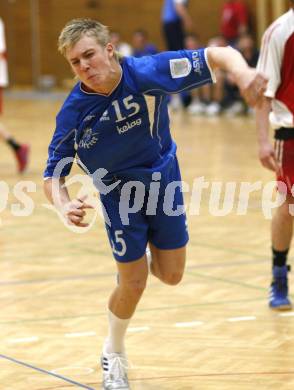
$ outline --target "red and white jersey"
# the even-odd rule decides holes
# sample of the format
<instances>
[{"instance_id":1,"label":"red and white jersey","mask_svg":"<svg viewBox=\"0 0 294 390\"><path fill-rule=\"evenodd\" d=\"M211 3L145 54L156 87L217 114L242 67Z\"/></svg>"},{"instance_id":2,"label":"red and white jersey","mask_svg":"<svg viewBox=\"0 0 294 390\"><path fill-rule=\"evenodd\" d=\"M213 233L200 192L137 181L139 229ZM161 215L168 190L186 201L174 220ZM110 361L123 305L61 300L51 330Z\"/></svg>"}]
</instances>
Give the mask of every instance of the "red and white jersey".
<instances>
[{"instance_id":1,"label":"red and white jersey","mask_svg":"<svg viewBox=\"0 0 294 390\"><path fill-rule=\"evenodd\" d=\"M0 87L6 87L8 84L8 73L6 55L6 45L5 36L4 25L2 20L0 17Z\"/></svg>"},{"instance_id":2,"label":"red and white jersey","mask_svg":"<svg viewBox=\"0 0 294 390\"><path fill-rule=\"evenodd\" d=\"M269 79L269 81L265 96L272 98L272 110L270 114L270 122L274 128L285 127L294 127L294 9L291 8L288 12L284 14L272 23L263 35L262 43L257 69L264 73Z\"/></svg>"}]
</instances>

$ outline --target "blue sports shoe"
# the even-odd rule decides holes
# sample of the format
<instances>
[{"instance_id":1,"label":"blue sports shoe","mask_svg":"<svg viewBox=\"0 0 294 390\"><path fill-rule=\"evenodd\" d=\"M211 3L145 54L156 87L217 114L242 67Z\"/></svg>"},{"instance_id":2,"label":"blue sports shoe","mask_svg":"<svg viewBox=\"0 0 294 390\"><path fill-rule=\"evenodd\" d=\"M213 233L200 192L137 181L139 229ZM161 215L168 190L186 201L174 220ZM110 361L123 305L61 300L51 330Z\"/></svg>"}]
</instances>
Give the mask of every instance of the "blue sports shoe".
<instances>
[{"instance_id":1,"label":"blue sports shoe","mask_svg":"<svg viewBox=\"0 0 294 390\"><path fill-rule=\"evenodd\" d=\"M288 310L292 309L292 304L288 297L288 283L287 274L291 267L286 265L281 267L275 266L273 268L273 279L270 287L269 300L269 305L272 309L281 310Z\"/></svg>"}]
</instances>

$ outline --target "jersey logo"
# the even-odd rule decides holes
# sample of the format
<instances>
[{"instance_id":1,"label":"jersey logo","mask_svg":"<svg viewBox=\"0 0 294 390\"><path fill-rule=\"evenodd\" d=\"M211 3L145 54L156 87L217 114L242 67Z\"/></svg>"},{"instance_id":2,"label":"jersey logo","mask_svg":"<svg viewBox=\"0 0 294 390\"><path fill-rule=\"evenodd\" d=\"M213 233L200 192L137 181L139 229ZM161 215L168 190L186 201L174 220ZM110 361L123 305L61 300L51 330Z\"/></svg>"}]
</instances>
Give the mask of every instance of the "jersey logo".
<instances>
[{"instance_id":1,"label":"jersey logo","mask_svg":"<svg viewBox=\"0 0 294 390\"><path fill-rule=\"evenodd\" d=\"M127 121L125 125L121 126L116 126L116 128L119 134L122 134L126 132L136 126L140 126L142 124L142 120L143 119L139 118L138 119L131 122Z\"/></svg>"},{"instance_id":2,"label":"jersey logo","mask_svg":"<svg viewBox=\"0 0 294 390\"><path fill-rule=\"evenodd\" d=\"M108 116L108 112L106 109L102 115L100 119L101 123L103 121L109 121L110 119L109 114Z\"/></svg>"},{"instance_id":3,"label":"jersey logo","mask_svg":"<svg viewBox=\"0 0 294 390\"><path fill-rule=\"evenodd\" d=\"M97 143L98 139L98 133L93 133L93 130L90 128L86 128L88 129L85 129L83 136L79 143L79 148L84 148L88 149Z\"/></svg>"},{"instance_id":4,"label":"jersey logo","mask_svg":"<svg viewBox=\"0 0 294 390\"><path fill-rule=\"evenodd\" d=\"M85 122L92 120L94 117L95 119L95 115L89 114L91 115L87 115L83 120Z\"/></svg>"},{"instance_id":5,"label":"jersey logo","mask_svg":"<svg viewBox=\"0 0 294 390\"><path fill-rule=\"evenodd\" d=\"M192 53L193 66L194 72L198 73L201 77L202 72L201 69L203 66L202 62L198 52L196 51Z\"/></svg>"},{"instance_id":6,"label":"jersey logo","mask_svg":"<svg viewBox=\"0 0 294 390\"><path fill-rule=\"evenodd\" d=\"M170 69L172 78L180 78L188 76L191 71L192 67L192 66L188 58L182 58L178 59L172 59L168 62L170 62Z\"/></svg>"}]
</instances>

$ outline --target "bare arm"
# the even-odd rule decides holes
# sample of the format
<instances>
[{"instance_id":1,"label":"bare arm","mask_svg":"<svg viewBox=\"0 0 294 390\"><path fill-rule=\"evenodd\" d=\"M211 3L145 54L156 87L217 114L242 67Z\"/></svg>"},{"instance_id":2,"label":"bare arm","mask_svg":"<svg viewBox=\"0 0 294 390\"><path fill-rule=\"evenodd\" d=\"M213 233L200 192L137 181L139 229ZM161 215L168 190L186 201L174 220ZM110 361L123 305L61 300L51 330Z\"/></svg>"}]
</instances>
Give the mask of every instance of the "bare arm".
<instances>
[{"instance_id":1,"label":"bare arm","mask_svg":"<svg viewBox=\"0 0 294 390\"><path fill-rule=\"evenodd\" d=\"M47 198L50 202L52 204L57 208L59 209L65 206L70 200L70 198L67 189L64 185L65 181L65 177L64 179L63 177L58 179L52 178L50 178L44 181L44 191Z\"/></svg>"},{"instance_id":2,"label":"bare arm","mask_svg":"<svg viewBox=\"0 0 294 390\"><path fill-rule=\"evenodd\" d=\"M271 98L265 98L261 106L256 109L256 123L258 140L259 154L259 158L263 166L273 171L278 171L278 166L275 155L273 146L269 139L269 130L270 126L269 121L269 114L271 110Z\"/></svg>"},{"instance_id":3,"label":"bare arm","mask_svg":"<svg viewBox=\"0 0 294 390\"><path fill-rule=\"evenodd\" d=\"M186 6L182 4L175 4L175 8L177 13L181 19L184 25L185 30L187 31L191 31L193 27L193 22L191 17L188 11Z\"/></svg>"},{"instance_id":4,"label":"bare arm","mask_svg":"<svg viewBox=\"0 0 294 390\"><path fill-rule=\"evenodd\" d=\"M85 209L93 207L85 202L86 197L83 197L71 200L67 189L65 185L65 178L51 178L44 181L44 190L45 194L48 199L64 217L68 223L81 227L87 227L89 224L82 222L86 214Z\"/></svg>"},{"instance_id":5,"label":"bare arm","mask_svg":"<svg viewBox=\"0 0 294 390\"><path fill-rule=\"evenodd\" d=\"M249 105L253 106L262 104L267 83L267 80L264 75L256 71L256 69L248 66L245 60L238 51L230 47L209 47L207 50L207 58L212 70L219 68L230 73L234 81L238 87L242 96Z\"/></svg>"}]
</instances>

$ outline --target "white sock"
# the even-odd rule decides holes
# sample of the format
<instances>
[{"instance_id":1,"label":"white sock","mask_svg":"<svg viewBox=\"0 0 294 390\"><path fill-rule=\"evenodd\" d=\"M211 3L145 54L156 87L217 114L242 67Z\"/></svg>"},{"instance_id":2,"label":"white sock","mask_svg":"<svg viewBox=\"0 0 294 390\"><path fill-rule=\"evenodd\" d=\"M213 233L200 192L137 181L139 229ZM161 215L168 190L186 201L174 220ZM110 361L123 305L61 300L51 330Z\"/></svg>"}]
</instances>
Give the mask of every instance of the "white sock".
<instances>
[{"instance_id":1,"label":"white sock","mask_svg":"<svg viewBox=\"0 0 294 390\"><path fill-rule=\"evenodd\" d=\"M109 332L106 340L104 346L104 352L109 353L124 353L124 339L126 331L130 321L130 319L120 319L108 309Z\"/></svg>"}]
</instances>

